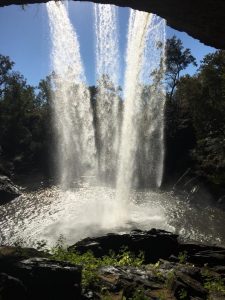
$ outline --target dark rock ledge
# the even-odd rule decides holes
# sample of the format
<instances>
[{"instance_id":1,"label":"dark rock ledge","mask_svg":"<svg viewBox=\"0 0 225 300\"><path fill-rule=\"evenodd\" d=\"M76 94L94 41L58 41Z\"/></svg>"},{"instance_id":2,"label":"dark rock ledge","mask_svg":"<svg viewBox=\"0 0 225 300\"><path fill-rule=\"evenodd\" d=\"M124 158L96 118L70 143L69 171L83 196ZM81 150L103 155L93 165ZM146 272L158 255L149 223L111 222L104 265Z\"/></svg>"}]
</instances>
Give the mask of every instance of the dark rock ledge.
<instances>
[{"instance_id":1,"label":"dark rock ledge","mask_svg":"<svg viewBox=\"0 0 225 300\"><path fill-rule=\"evenodd\" d=\"M114 4L123 7L130 7L134 9L148 12L152 12L166 19L168 23L168 25L180 31L184 31L193 37L208 45L218 48L225 49L225 41L224 37L225 27L225 1L223 0L174 0L92 0L92 2L106 4ZM16 4L23 5L21 4L44 3L49 2L49 0L0 0L0 7L8 5ZM78 0L85 2L86 0Z\"/></svg>"},{"instance_id":2,"label":"dark rock ledge","mask_svg":"<svg viewBox=\"0 0 225 300\"><path fill-rule=\"evenodd\" d=\"M81 266L76 266L67 262L61 262L52 260L47 254L38 251L34 249L21 248L2 246L0 249L0 299L3 300L28 300L32 299L37 300L44 300L81 299Z\"/></svg>"},{"instance_id":3,"label":"dark rock ledge","mask_svg":"<svg viewBox=\"0 0 225 300\"><path fill-rule=\"evenodd\" d=\"M0 247L0 299L44 299L53 300L64 299L123 300L143 300L147 299L156 300L162 300L167 299L171 300L182 299L198 300L200 299L225 300L225 249L219 247L180 242L177 235L161 230L153 229L149 231L134 230L129 234L109 234L101 237L85 239L68 248L69 253L74 251L84 253L90 250L99 258L113 250L116 254L124 245L130 251L136 254L143 250L145 257L144 266L137 267L129 266L121 267L109 266L98 269L96 276L96 281L92 282L90 286L82 289L81 280L82 267L61 261L55 261L47 254L36 250L4 246Z\"/></svg>"},{"instance_id":4,"label":"dark rock ledge","mask_svg":"<svg viewBox=\"0 0 225 300\"><path fill-rule=\"evenodd\" d=\"M14 184L13 183L7 176L0 175L0 205L5 204L8 202L21 195L21 193L18 187Z\"/></svg>"}]
</instances>

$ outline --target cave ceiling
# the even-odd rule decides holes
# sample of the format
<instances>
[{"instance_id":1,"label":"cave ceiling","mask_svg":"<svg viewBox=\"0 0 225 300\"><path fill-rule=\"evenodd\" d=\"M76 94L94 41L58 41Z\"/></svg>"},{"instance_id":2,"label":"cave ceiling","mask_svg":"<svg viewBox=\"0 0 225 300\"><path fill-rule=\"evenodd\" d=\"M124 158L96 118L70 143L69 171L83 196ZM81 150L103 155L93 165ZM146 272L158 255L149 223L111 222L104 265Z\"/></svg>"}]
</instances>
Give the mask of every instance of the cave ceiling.
<instances>
[{"instance_id":1,"label":"cave ceiling","mask_svg":"<svg viewBox=\"0 0 225 300\"><path fill-rule=\"evenodd\" d=\"M199 40L203 43L210 46L221 49L225 49L225 0L94 0L90 2L109 4L114 4L121 7L129 7L138 10L154 13L166 19L168 25L177 30L186 32L191 36ZM0 7L16 4L16 5L40 3L45 3L50 0L0 0ZM85 2L84 0L79 2ZM77 0L70 0L75 1Z\"/></svg>"}]
</instances>

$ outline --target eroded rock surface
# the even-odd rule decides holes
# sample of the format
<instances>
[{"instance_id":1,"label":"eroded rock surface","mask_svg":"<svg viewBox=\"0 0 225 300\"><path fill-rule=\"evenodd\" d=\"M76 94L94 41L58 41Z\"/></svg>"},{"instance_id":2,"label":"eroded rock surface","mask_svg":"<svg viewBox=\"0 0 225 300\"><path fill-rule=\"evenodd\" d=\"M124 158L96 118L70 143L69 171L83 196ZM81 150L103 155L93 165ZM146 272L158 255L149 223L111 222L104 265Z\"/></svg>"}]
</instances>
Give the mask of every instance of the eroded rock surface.
<instances>
[{"instance_id":1,"label":"eroded rock surface","mask_svg":"<svg viewBox=\"0 0 225 300\"><path fill-rule=\"evenodd\" d=\"M128 0L92 0L92 2L110 4L114 4L123 7L130 7L135 9L154 13L166 19L168 23L168 25L180 31L184 31L193 37L208 45L218 48L225 49L225 0L190 0L186 1L176 0L144 0L140 1ZM0 6L4 6L14 4L20 4L45 3L50 0L1 0ZM83 2L87 0L79 0Z\"/></svg>"},{"instance_id":2,"label":"eroded rock surface","mask_svg":"<svg viewBox=\"0 0 225 300\"><path fill-rule=\"evenodd\" d=\"M177 240L178 236L172 233L162 230L152 229L148 231L134 230L129 234L113 234L113 233L103 236L95 238L87 238L77 243L73 246L69 247L70 252L75 250L81 253L84 253L90 250L94 253L95 256L100 257L108 254L111 249L117 254L122 248L126 248L133 253L138 254L142 251L145 253L145 258L146 262L157 262L161 258L168 258L170 255L178 253L178 242Z\"/></svg>"}]
</instances>

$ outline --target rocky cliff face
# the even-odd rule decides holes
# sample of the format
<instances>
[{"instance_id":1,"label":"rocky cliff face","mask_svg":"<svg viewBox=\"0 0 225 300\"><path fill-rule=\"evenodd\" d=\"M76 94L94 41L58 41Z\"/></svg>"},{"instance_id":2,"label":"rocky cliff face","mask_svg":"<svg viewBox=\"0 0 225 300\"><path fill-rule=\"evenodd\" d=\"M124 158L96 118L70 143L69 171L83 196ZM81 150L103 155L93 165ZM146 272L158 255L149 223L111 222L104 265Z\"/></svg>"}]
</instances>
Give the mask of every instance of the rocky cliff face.
<instances>
[{"instance_id":1,"label":"rocky cliff face","mask_svg":"<svg viewBox=\"0 0 225 300\"><path fill-rule=\"evenodd\" d=\"M135 9L154 13L166 19L168 23L168 25L180 31L184 31L193 37L208 45L212 46L216 48L225 49L225 0L188 0L183 1L179 0L144 0L140 1L128 0L92 0L92 2L101 3L114 4L123 7L130 7ZM20 4L45 3L50 0L1 0L0 7L13 4Z\"/></svg>"}]
</instances>

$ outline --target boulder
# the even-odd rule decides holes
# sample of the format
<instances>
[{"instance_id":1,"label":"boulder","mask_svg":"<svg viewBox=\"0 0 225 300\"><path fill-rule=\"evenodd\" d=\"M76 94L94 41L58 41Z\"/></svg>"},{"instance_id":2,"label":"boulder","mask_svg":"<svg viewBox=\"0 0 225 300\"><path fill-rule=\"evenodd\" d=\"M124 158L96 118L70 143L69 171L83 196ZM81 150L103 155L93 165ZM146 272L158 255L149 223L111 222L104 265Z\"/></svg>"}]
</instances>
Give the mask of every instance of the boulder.
<instances>
[{"instance_id":1,"label":"boulder","mask_svg":"<svg viewBox=\"0 0 225 300\"><path fill-rule=\"evenodd\" d=\"M4 176L0 175L0 205L8 202L21 195L21 193L16 185L14 185L10 179L6 176Z\"/></svg>"},{"instance_id":2,"label":"boulder","mask_svg":"<svg viewBox=\"0 0 225 300\"><path fill-rule=\"evenodd\" d=\"M203 265L206 264L209 266L213 267L214 266L224 266L225 264L225 249L217 251L209 250L201 251L196 253L191 257L191 261L194 263Z\"/></svg>"},{"instance_id":3,"label":"boulder","mask_svg":"<svg viewBox=\"0 0 225 300\"><path fill-rule=\"evenodd\" d=\"M26 288L22 282L18 279L9 275L4 273L0 273L0 299L3 300L19 299L22 300L28 300L27 296L27 292Z\"/></svg>"},{"instance_id":4,"label":"boulder","mask_svg":"<svg viewBox=\"0 0 225 300\"><path fill-rule=\"evenodd\" d=\"M196 243L197 244L191 243L192 244L186 243L180 243L179 246L179 253L185 253L186 259L187 261L199 266L203 266L206 264L212 267L220 266L224 266L225 264L225 249L220 247L207 245L204 245ZM176 260L172 257L173 261L175 261Z\"/></svg>"},{"instance_id":5,"label":"boulder","mask_svg":"<svg viewBox=\"0 0 225 300\"><path fill-rule=\"evenodd\" d=\"M178 268L178 271L175 271L175 283L173 288L174 290L174 294L179 300L179 292L183 289L185 289L187 292L189 296L197 296L201 297L206 298L207 293L206 289L202 286L201 282L186 274L180 270Z\"/></svg>"},{"instance_id":6,"label":"boulder","mask_svg":"<svg viewBox=\"0 0 225 300\"><path fill-rule=\"evenodd\" d=\"M145 262L157 262L161 257L166 259L170 257L170 255L178 253L178 243L177 238L178 236L172 233L162 230L152 229L148 231L134 230L129 234L115 234L111 233L100 237L92 238L87 238L68 248L70 252L77 251L81 253L84 253L91 250L96 257L100 257L108 254L112 249L116 254L120 252L122 248L127 248L131 252L138 255L141 251L145 253Z\"/></svg>"},{"instance_id":7,"label":"boulder","mask_svg":"<svg viewBox=\"0 0 225 300\"><path fill-rule=\"evenodd\" d=\"M6 246L0 246L0 272L4 273L0 277L0 299L6 300L25 299L39 300L40 299L47 300L75 299L79 300L81 297L81 273L82 269L81 266L76 266L67 262L52 260L50 255L31 248L26 248ZM19 292L17 294L22 296L15 297L14 290Z\"/></svg>"},{"instance_id":8,"label":"boulder","mask_svg":"<svg viewBox=\"0 0 225 300\"><path fill-rule=\"evenodd\" d=\"M78 300L81 298L81 267L65 262L52 260L47 258L42 258L39 257L35 258L31 258L24 260L16 262L8 262L8 264L5 263L1 269L10 278L16 278L18 284L21 282L26 292L27 299L38 300L40 299L45 300L77 299ZM13 300L16 298L10 297L6 300ZM0 293L0 300L1 298L1 291Z\"/></svg>"}]
</instances>

